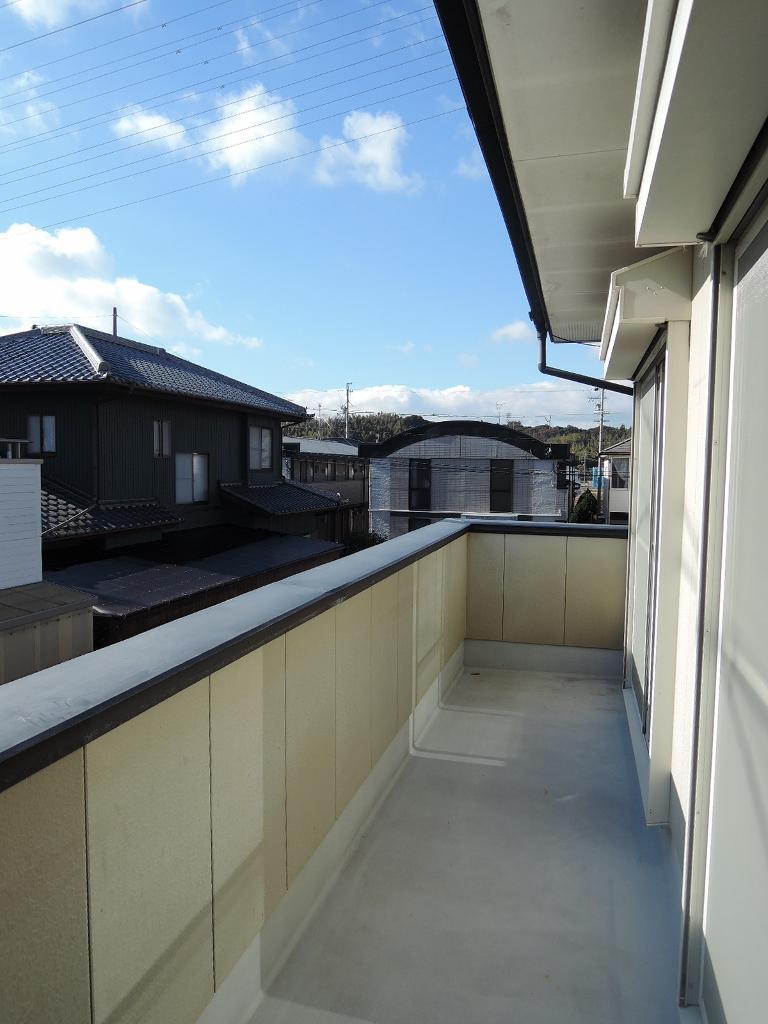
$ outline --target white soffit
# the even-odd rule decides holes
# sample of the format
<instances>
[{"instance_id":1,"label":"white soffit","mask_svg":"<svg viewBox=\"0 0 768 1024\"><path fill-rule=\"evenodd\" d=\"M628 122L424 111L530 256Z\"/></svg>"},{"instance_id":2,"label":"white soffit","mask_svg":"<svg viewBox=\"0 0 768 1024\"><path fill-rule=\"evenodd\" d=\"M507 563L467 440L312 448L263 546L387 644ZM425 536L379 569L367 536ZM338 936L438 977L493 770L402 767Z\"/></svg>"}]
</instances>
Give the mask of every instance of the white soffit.
<instances>
[{"instance_id":1,"label":"white soffit","mask_svg":"<svg viewBox=\"0 0 768 1024\"><path fill-rule=\"evenodd\" d=\"M680 247L653 256L611 274L610 292L602 330L600 357L605 362L604 375L607 380L622 380L631 379L660 324L670 321L691 320L692 281L691 248Z\"/></svg>"},{"instance_id":2,"label":"white soffit","mask_svg":"<svg viewBox=\"0 0 768 1024\"><path fill-rule=\"evenodd\" d=\"M696 242L697 234L708 231L768 114L768 61L765 53L768 36L768 2L763 0L679 0L660 87L649 83L648 88L658 93L655 116L645 156L636 214L636 241L639 246L673 245Z\"/></svg>"},{"instance_id":3,"label":"white soffit","mask_svg":"<svg viewBox=\"0 0 768 1024\"><path fill-rule=\"evenodd\" d=\"M598 340L602 325L606 289L611 271L638 258L634 245L634 203L623 198L623 176L643 34L644 3L609 0L583 0L579 3L543 0L477 0L509 146L527 219L553 333L571 341Z\"/></svg>"}]
</instances>

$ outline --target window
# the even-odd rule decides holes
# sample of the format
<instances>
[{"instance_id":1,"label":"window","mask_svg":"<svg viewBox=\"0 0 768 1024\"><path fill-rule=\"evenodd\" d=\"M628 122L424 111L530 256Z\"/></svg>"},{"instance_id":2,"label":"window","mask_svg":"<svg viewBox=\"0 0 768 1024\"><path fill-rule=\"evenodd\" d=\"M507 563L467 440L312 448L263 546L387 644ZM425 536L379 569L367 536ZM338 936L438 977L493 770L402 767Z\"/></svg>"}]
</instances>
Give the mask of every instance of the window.
<instances>
[{"instance_id":1,"label":"window","mask_svg":"<svg viewBox=\"0 0 768 1024\"><path fill-rule=\"evenodd\" d=\"M619 489L626 489L628 486L629 470L629 458L615 458L611 460L611 487Z\"/></svg>"},{"instance_id":2,"label":"window","mask_svg":"<svg viewBox=\"0 0 768 1024\"><path fill-rule=\"evenodd\" d=\"M273 432L271 428L253 426L249 427L249 470L264 470L271 469L273 464L272 457L272 438Z\"/></svg>"},{"instance_id":3,"label":"window","mask_svg":"<svg viewBox=\"0 0 768 1024\"><path fill-rule=\"evenodd\" d=\"M208 501L208 455L195 453L176 453L176 500L177 504L203 503Z\"/></svg>"},{"instance_id":4,"label":"window","mask_svg":"<svg viewBox=\"0 0 768 1024\"><path fill-rule=\"evenodd\" d=\"M513 512L513 490L514 460L491 460L490 477L490 512Z\"/></svg>"},{"instance_id":5,"label":"window","mask_svg":"<svg viewBox=\"0 0 768 1024\"><path fill-rule=\"evenodd\" d=\"M427 459L410 459L409 464L409 509L416 510L431 510L431 462Z\"/></svg>"},{"instance_id":6,"label":"window","mask_svg":"<svg viewBox=\"0 0 768 1024\"><path fill-rule=\"evenodd\" d=\"M56 450L56 425L54 416L29 415L28 420L28 437L27 454L33 455L38 454L54 454Z\"/></svg>"},{"instance_id":7,"label":"window","mask_svg":"<svg viewBox=\"0 0 768 1024\"><path fill-rule=\"evenodd\" d=\"M166 420L153 420L153 453L155 457L168 457L172 454L171 449L171 438L170 421Z\"/></svg>"}]
</instances>

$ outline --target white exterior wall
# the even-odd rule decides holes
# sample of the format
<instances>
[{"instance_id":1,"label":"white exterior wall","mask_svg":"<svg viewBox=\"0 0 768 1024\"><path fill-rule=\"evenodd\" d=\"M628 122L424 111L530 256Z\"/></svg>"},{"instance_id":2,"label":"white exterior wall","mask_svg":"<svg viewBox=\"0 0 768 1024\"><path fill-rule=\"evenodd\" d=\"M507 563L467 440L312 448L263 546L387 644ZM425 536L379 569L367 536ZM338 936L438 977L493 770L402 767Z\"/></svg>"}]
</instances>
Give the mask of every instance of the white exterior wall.
<instances>
[{"instance_id":1,"label":"white exterior wall","mask_svg":"<svg viewBox=\"0 0 768 1024\"><path fill-rule=\"evenodd\" d=\"M38 582L42 579L40 462L33 460L0 460L0 589Z\"/></svg>"},{"instance_id":2,"label":"white exterior wall","mask_svg":"<svg viewBox=\"0 0 768 1024\"><path fill-rule=\"evenodd\" d=\"M490 472L492 459L512 459L515 463L513 479L513 504L515 512L563 518L567 516L567 490L557 490L556 460L537 459L523 449L492 438L457 435L450 435L421 441L400 449L389 457L370 460L370 491L371 529L391 537L407 532L407 522L395 524L386 510L408 511L409 493L409 459L430 459L432 466L432 510L436 512L474 513L487 514L490 510Z\"/></svg>"}]
</instances>

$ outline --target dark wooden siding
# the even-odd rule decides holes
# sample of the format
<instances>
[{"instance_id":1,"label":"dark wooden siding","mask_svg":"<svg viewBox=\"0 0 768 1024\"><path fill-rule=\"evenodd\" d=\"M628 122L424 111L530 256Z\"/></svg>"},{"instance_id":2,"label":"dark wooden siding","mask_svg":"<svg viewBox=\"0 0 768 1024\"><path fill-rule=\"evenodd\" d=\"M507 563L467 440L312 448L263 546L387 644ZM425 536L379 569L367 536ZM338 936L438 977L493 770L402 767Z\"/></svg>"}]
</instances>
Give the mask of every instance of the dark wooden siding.
<instances>
[{"instance_id":1,"label":"dark wooden siding","mask_svg":"<svg viewBox=\"0 0 768 1024\"><path fill-rule=\"evenodd\" d=\"M0 436L22 438L27 437L27 415L52 415L56 417L56 454L43 456L42 477L54 480L90 495L95 494L95 419L96 395L86 389L77 389L76 393L65 394L57 391L40 389L31 386L21 391L0 391Z\"/></svg>"},{"instance_id":2,"label":"dark wooden siding","mask_svg":"<svg viewBox=\"0 0 768 1024\"><path fill-rule=\"evenodd\" d=\"M214 407L197 402L134 395L105 398L100 407L102 499L153 498L176 510L183 518L182 528L231 521L231 510L221 505L218 482L235 482L245 479L247 462L247 413ZM176 504L175 483L175 453L207 453L209 461L209 501L204 504ZM155 457L153 453L153 424L155 420L168 420L171 425L171 455L166 457ZM258 421L273 428L280 447L280 421L265 418ZM257 474L262 479L280 478L279 458L272 472Z\"/></svg>"}]
</instances>

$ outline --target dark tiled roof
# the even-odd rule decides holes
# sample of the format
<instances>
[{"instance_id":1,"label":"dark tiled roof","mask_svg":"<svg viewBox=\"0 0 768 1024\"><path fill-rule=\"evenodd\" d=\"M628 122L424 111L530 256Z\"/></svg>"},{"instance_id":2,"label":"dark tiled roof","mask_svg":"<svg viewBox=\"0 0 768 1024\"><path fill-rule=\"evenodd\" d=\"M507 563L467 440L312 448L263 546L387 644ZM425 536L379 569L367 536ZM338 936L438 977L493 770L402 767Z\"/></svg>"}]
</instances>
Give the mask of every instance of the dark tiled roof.
<instances>
[{"instance_id":1,"label":"dark tiled roof","mask_svg":"<svg viewBox=\"0 0 768 1024\"><path fill-rule=\"evenodd\" d=\"M140 502L95 504L90 498L44 481L41 492L41 512L43 539L50 540L73 537L83 537L102 534L175 525L181 521L179 516L153 501Z\"/></svg>"},{"instance_id":2,"label":"dark tiled roof","mask_svg":"<svg viewBox=\"0 0 768 1024\"><path fill-rule=\"evenodd\" d=\"M84 326L71 326L39 328L0 337L0 384L92 382L111 382L161 392L243 406L277 414L289 419L303 419L307 413L303 407L179 357L161 348L110 335Z\"/></svg>"},{"instance_id":3,"label":"dark tiled roof","mask_svg":"<svg viewBox=\"0 0 768 1024\"><path fill-rule=\"evenodd\" d=\"M289 514L302 512L327 511L339 508L345 501L305 485L292 482L278 482L264 485L220 484L223 495L235 500L267 514Z\"/></svg>"}]
</instances>

